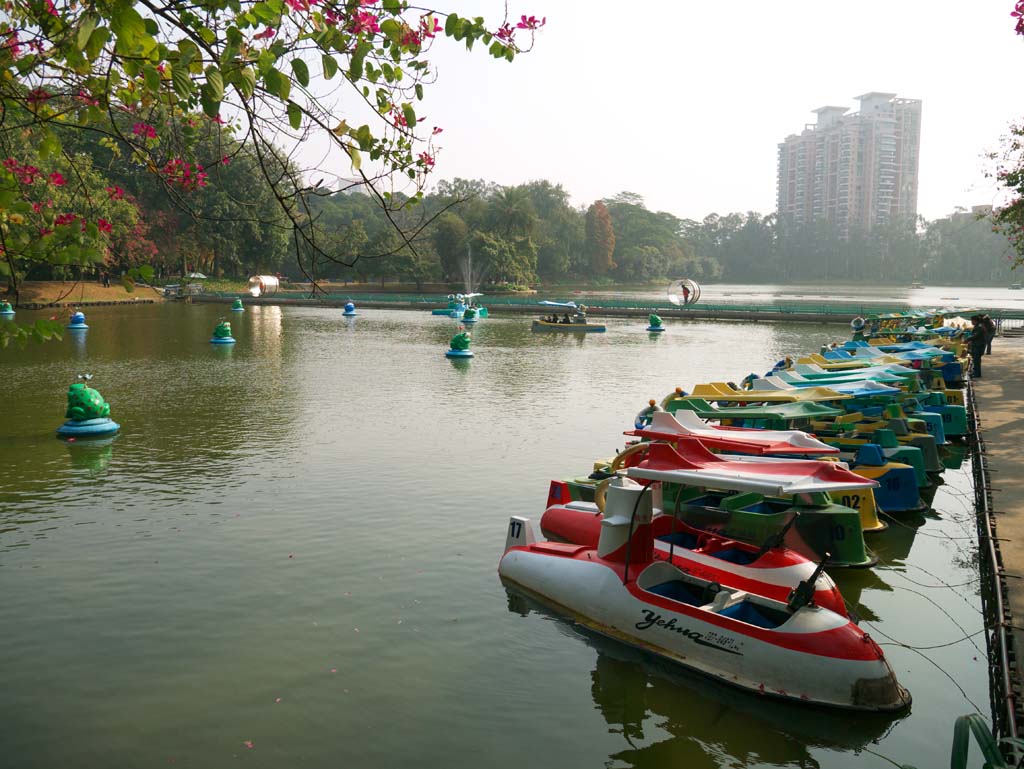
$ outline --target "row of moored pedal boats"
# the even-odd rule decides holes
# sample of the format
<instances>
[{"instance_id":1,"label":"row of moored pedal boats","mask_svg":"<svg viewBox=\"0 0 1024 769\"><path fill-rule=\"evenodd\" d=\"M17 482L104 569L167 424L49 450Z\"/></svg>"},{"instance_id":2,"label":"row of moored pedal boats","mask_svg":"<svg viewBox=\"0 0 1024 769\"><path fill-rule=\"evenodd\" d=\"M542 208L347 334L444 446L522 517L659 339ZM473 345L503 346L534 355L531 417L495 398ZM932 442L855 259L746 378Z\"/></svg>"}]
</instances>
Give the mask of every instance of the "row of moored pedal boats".
<instances>
[{"instance_id":1,"label":"row of moored pedal boats","mask_svg":"<svg viewBox=\"0 0 1024 769\"><path fill-rule=\"evenodd\" d=\"M875 563L864 536L885 529L885 519L928 508L951 444L965 439L967 426L962 387L965 368L963 340L951 330L938 327L911 337L886 329L887 336L856 335L855 340L796 360L786 358L763 377L748 376L739 387L730 383L704 383L688 393L679 388L638 415L630 444L612 460L596 462L591 475L552 481L539 528L528 517L512 516L499 572L506 585L555 608L583 626L751 692L819 705L871 711L898 711L910 706L910 693L899 684L879 645L857 625L825 567L869 567Z\"/></svg>"}]
</instances>

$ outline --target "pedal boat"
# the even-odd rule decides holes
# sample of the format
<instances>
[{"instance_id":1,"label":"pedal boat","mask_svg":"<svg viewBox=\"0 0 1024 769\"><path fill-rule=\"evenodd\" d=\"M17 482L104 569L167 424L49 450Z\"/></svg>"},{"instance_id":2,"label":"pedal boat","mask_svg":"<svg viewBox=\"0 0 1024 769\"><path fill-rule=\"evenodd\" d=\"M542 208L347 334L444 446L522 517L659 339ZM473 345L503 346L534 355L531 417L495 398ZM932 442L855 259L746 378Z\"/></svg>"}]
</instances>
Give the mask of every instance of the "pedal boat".
<instances>
[{"instance_id":1,"label":"pedal boat","mask_svg":"<svg viewBox=\"0 0 1024 769\"><path fill-rule=\"evenodd\" d=\"M866 444L840 454L840 447L825 443L802 431L773 431L745 428L714 426L704 423L693 412L678 411L674 414L655 412L648 427L627 431L626 435L648 440L659 440L671 443L687 437L699 439L705 447L714 451L751 456L774 456L819 458L836 456L855 474L876 482L878 486L871 492L844 495L839 498L840 504L858 509L861 514L862 529L866 533L886 530L888 525L878 519L878 509L888 512L920 511L928 508L920 499L915 469L908 465L887 460L878 445Z\"/></svg>"},{"instance_id":2,"label":"pedal boat","mask_svg":"<svg viewBox=\"0 0 1024 769\"><path fill-rule=\"evenodd\" d=\"M813 583L805 583L784 603L690 575L668 562L654 559L651 496L641 484L618 477L609 488L597 549L575 544L537 542L530 519L514 515L509 523L504 552L497 571L503 581L561 612L582 626L752 693L805 704L865 711L900 711L910 706L910 694L900 686L880 647L848 618L813 604Z\"/></svg>"},{"instance_id":3,"label":"pedal boat","mask_svg":"<svg viewBox=\"0 0 1024 769\"><path fill-rule=\"evenodd\" d=\"M769 538L761 547L729 539L691 526L678 519L678 510L671 514L653 515L654 559L667 561L689 574L733 588L782 601L802 582L812 578L816 569L814 562L780 544L782 537ZM541 532L550 540L597 548L604 513L595 502L569 501L562 505L559 499L571 499L568 485L563 481L551 481L547 505L540 521ZM845 602L836 584L824 571L813 580L815 604L844 616L848 615Z\"/></svg>"},{"instance_id":4,"label":"pedal boat","mask_svg":"<svg viewBox=\"0 0 1024 769\"><path fill-rule=\"evenodd\" d=\"M602 324L597 324L589 322L585 317L575 316L570 319L571 323L555 323L548 321L536 319L532 321L532 332L560 332L579 333L606 332L606 326Z\"/></svg>"},{"instance_id":5,"label":"pedal boat","mask_svg":"<svg viewBox=\"0 0 1024 769\"><path fill-rule=\"evenodd\" d=\"M837 463L760 457L724 456L712 454L695 439L687 438L675 446L659 442L638 444L620 453L608 468L614 475L624 468L639 472L674 472L660 491L659 510L673 509L680 504L680 518L694 527L757 546L785 529L784 545L810 559L819 561L828 551L832 567L869 567L877 563L864 544L864 520L858 507L878 483L853 474ZM600 481L585 478L568 481L571 495L599 504L609 473L602 473ZM883 530L875 512L873 499L866 520L870 529ZM851 505L836 504L829 493L848 495ZM789 520L799 513L794 525Z\"/></svg>"}]
</instances>

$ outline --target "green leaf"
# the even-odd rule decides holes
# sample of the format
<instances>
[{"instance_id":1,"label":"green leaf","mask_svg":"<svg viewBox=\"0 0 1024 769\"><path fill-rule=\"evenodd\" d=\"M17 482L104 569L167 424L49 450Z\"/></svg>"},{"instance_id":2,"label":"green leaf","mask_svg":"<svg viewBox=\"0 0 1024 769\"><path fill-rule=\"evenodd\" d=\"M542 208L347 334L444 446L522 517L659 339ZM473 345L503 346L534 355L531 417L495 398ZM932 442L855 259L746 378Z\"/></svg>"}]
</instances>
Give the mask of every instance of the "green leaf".
<instances>
[{"instance_id":1,"label":"green leaf","mask_svg":"<svg viewBox=\"0 0 1024 769\"><path fill-rule=\"evenodd\" d=\"M282 78L281 73L276 68L272 67L264 73L263 80L267 90L273 93L277 93L279 91Z\"/></svg>"},{"instance_id":2,"label":"green leaf","mask_svg":"<svg viewBox=\"0 0 1024 769\"><path fill-rule=\"evenodd\" d=\"M302 113L300 108L294 101L288 101L287 108L287 112L290 125L293 129L298 130L301 125Z\"/></svg>"},{"instance_id":3,"label":"green leaf","mask_svg":"<svg viewBox=\"0 0 1024 769\"><path fill-rule=\"evenodd\" d=\"M206 68L205 73L212 98L218 103L223 100L224 90L224 86L222 74L216 66L211 65Z\"/></svg>"},{"instance_id":4,"label":"green leaf","mask_svg":"<svg viewBox=\"0 0 1024 769\"><path fill-rule=\"evenodd\" d=\"M346 144L345 148L350 157L353 170L358 171L361 167L361 154L358 148Z\"/></svg>"},{"instance_id":5,"label":"green leaf","mask_svg":"<svg viewBox=\"0 0 1024 769\"><path fill-rule=\"evenodd\" d=\"M125 290L130 293L133 293L135 288L135 281L128 275L126 274L122 276L122 284Z\"/></svg>"},{"instance_id":6,"label":"green leaf","mask_svg":"<svg viewBox=\"0 0 1024 769\"><path fill-rule=\"evenodd\" d=\"M244 98L251 98L255 92L256 82L256 76L255 72L252 68L246 67L239 71L239 78L237 86Z\"/></svg>"},{"instance_id":7,"label":"green leaf","mask_svg":"<svg viewBox=\"0 0 1024 769\"><path fill-rule=\"evenodd\" d=\"M384 0L382 5L383 9L386 13L393 14L398 14L401 9L400 4L398 0Z\"/></svg>"},{"instance_id":8,"label":"green leaf","mask_svg":"<svg viewBox=\"0 0 1024 769\"><path fill-rule=\"evenodd\" d=\"M325 53L322 57L322 62L324 77L325 79L329 80L337 73L338 67L337 60L332 56Z\"/></svg>"},{"instance_id":9,"label":"green leaf","mask_svg":"<svg viewBox=\"0 0 1024 769\"><path fill-rule=\"evenodd\" d=\"M98 20L97 17L91 14L84 14L76 36L76 45L79 50L84 50L96 26Z\"/></svg>"},{"instance_id":10,"label":"green leaf","mask_svg":"<svg viewBox=\"0 0 1024 769\"><path fill-rule=\"evenodd\" d=\"M171 78L175 93L180 97L184 99L188 99L193 95L194 89L194 85L188 71L187 67L176 64L172 66Z\"/></svg>"},{"instance_id":11,"label":"green leaf","mask_svg":"<svg viewBox=\"0 0 1024 769\"><path fill-rule=\"evenodd\" d=\"M349 79L354 82L362 78L364 61L371 49L371 45L364 41L359 44L351 57L349 71Z\"/></svg>"},{"instance_id":12,"label":"green leaf","mask_svg":"<svg viewBox=\"0 0 1024 769\"><path fill-rule=\"evenodd\" d=\"M459 18L456 13L451 13L446 20L445 27L445 36L456 37L461 30L461 23Z\"/></svg>"},{"instance_id":13,"label":"green leaf","mask_svg":"<svg viewBox=\"0 0 1024 769\"><path fill-rule=\"evenodd\" d=\"M415 89L416 97L419 101L423 99L423 89L421 83L415 83Z\"/></svg>"},{"instance_id":14,"label":"green leaf","mask_svg":"<svg viewBox=\"0 0 1024 769\"><path fill-rule=\"evenodd\" d=\"M411 105L407 103L402 103L402 111L406 121L407 125L410 130L414 128L416 124L416 116L415 111Z\"/></svg>"},{"instance_id":15,"label":"green leaf","mask_svg":"<svg viewBox=\"0 0 1024 769\"><path fill-rule=\"evenodd\" d=\"M200 100L204 113L211 118L218 116L220 111L220 100L214 97L213 90L208 83L204 83L200 88Z\"/></svg>"},{"instance_id":16,"label":"green leaf","mask_svg":"<svg viewBox=\"0 0 1024 769\"><path fill-rule=\"evenodd\" d=\"M307 65L303 60L299 58L291 59L291 65L297 80L302 87L307 87L309 83L309 73Z\"/></svg>"},{"instance_id":17,"label":"green leaf","mask_svg":"<svg viewBox=\"0 0 1024 769\"><path fill-rule=\"evenodd\" d=\"M146 86L150 91L157 92L159 91L161 82L160 73L150 64L146 64L143 68L144 78Z\"/></svg>"},{"instance_id":18,"label":"green leaf","mask_svg":"<svg viewBox=\"0 0 1024 769\"><path fill-rule=\"evenodd\" d=\"M61 143L58 137L49 131L38 144L38 153L41 159L59 155L61 151Z\"/></svg>"},{"instance_id":19,"label":"green leaf","mask_svg":"<svg viewBox=\"0 0 1024 769\"><path fill-rule=\"evenodd\" d=\"M121 4L111 12L110 19L111 27L117 37L118 46L129 52L133 52L139 44L141 38L147 35L145 22L142 17L131 5Z\"/></svg>"},{"instance_id":20,"label":"green leaf","mask_svg":"<svg viewBox=\"0 0 1024 769\"><path fill-rule=\"evenodd\" d=\"M154 277L155 273L154 269L151 265L145 264L138 267L138 271L140 275L145 282L150 282Z\"/></svg>"},{"instance_id":21,"label":"green leaf","mask_svg":"<svg viewBox=\"0 0 1024 769\"><path fill-rule=\"evenodd\" d=\"M287 100L290 94L291 82L290 78L282 73L279 72L280 79L279 88L276 90L281 100Z\"/></svg>"}]
</instances>

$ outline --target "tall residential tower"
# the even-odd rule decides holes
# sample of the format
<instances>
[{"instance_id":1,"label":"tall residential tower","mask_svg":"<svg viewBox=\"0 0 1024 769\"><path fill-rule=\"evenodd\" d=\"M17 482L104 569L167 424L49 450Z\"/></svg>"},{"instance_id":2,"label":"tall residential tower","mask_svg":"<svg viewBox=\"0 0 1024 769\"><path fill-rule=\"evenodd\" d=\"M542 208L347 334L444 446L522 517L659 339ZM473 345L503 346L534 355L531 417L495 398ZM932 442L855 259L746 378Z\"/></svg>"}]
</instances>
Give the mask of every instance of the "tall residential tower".
<instances>
[{"instance_id":1,"label":"tall residential tower","mask_svg":"<svg viewBox=\"0 0 1024 769\"><path fill-rule=\"evenodd\" d=\"M845 238L853 230L867 231L890 222L904 222L909 228L914 226L917 210L921 101L897 98L893 93L871 92L858 97L861 109L848 115L848 107L826 106L813 111L818 115L816 123L806 125L802 133L788 136L778 147L777 201L779 218L795 225L824 220L834 223Z\"/></svg>"}]
</instances>

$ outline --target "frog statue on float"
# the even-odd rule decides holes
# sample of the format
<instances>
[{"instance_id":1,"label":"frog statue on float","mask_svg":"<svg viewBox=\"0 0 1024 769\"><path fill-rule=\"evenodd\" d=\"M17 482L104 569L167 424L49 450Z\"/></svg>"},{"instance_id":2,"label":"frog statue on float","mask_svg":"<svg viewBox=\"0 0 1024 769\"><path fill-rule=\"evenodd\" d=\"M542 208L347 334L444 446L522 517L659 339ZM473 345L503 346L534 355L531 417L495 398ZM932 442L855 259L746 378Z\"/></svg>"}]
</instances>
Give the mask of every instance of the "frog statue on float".
<instances>
[{"instance_id":1,"label":"frog statue on float","mask_svg":"<svg viewBox=\"0 0 1024 769\"><path fill-rule=\"evenodd\" d=\"M77 382L70 385L67 395L68 405L65 418L78 421L110 417L110 406L98 391L89 387L83 382Z\"/></svg>"},{"instance_id":2,"label":"frog statue on float","mask_svg":"<svg viewBox=\"0 0 1024 769\"><path fill-rule=\"evenodd\" d=\"M471 335L467 332L463 331L453 336L450 342L450 349L455 350L464 351L469 349L471 342Z\"/></svg>"},{"instance_id":3,"label":"frog statue on float","mask_svg":"<svg viewBox=\"0 0 1024 769\"><path fill-rule=\"evenodd\" d=\"M222 339L231 337L231 327L229 321L223 320L218 323L213 332L214 338Z\"/></svg>"}]
</instances>

